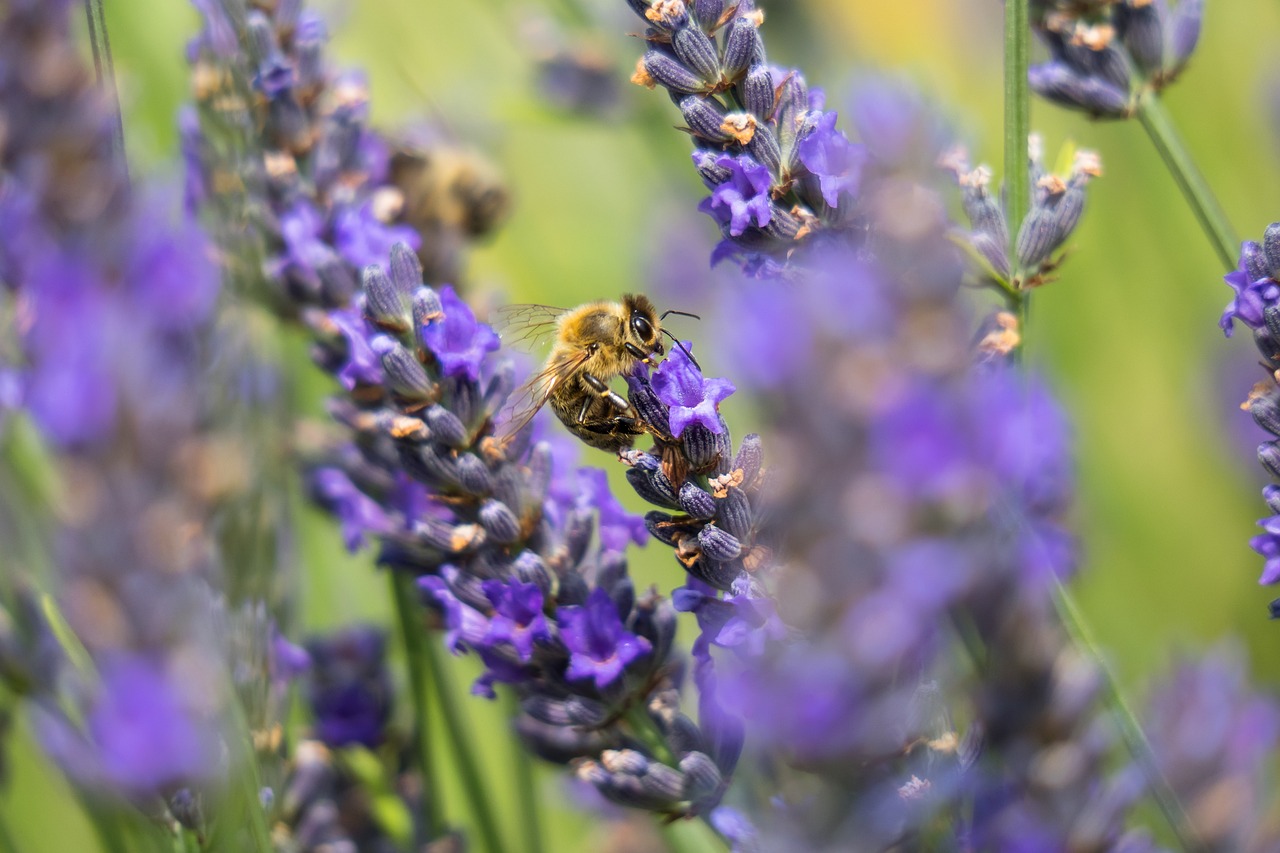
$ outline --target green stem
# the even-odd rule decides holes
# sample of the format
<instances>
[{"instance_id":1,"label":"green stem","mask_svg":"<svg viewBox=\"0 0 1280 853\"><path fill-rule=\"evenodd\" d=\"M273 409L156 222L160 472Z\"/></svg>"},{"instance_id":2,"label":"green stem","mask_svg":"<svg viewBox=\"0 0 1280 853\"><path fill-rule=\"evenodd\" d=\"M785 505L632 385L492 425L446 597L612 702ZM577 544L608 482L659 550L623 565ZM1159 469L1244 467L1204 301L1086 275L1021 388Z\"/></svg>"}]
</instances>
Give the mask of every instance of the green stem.
<instances>
[{"instance_id":1,"label":"green stem","mask_svg":"<svg viewBox=\"0 0 1280 853\"><path fill-rule=\"evenodd\" d=\"M1231 226L1205 178L1196 167L1193 159L1158 95L1148 90L1139 100L1136 115L1213 246L1224 268L1229 270L1236 268L1239 245Z\"/></svg>"},{"instance_id":2,"label":"green stem","mask_svg":"<svg viewBox=\"0 0 1280 853\"><path fill-rule=\"evenodd\" d=\"M477 824L482 849L491 853L502 853L506 849L501 839L492 807L492 798L488 793L482 779L469 728L459 705L456 691L445 662L441 660L439 644L426 639L421 645L429 662L428 672L432 680L431 686L439 702L447 739L452 745L465 795Z\"/></svg>"},{"instance_id":3,"label":"green stem","mask_svg":"<svg viewBox=\"0 0 1280 853\"><path fill-rule=\"evenodd\" d=\"M430 842L440 838L444 832L440 795L439 779L431 751L429 724L429 692L428 681L431 677L432 662L428 652L425 632L421 625L420 610L415 604L417 591L414 577L395 571L389 571L392 595L408 670L414 715L413 748L423 780L427 835Z\"/></svg>"},{"instance_id":4,"label":"green stem","mask_svg":"<svg viewBox=\"0 0 1280 853\"><path fill-rule=\"evenodd\" d=\"M522 837L529 853L544 853L543 834L534 766L531 754L513 733L512 744L514 751L515 776ZM520 712L519 705L514 695L509 693L507 701L509 718L514 721Z\"/></svg>"},{"instance_id":5,"label":"green stem","mask_svg":"<svg viewBox=\"0 0 1280 853\"><path fill-rule=\"evenodd\" d=\"M637 704L630 707L624 715L634 735L649 751L654 759L673 768L678 768L679 764L656 723L643 706Z\"/></svg>"},{"instance_id":6,"label":"green stem","mask_svg":"<svg viewBox=\"0 0 1280 853\"><path fill-rule=\"evenodd\" d=\"M1060 618L1077 647L1083 650L1098 666L1103 676L1109 702L1117 712L1119 729L1129 751L1142 768L1154 798L1182 850L1199 851L1207 849L1204 843L1195 837L1191 824L1179 799L1160 767L1142 726L1120 689L1118 680L1106 661L1072 594L1060 580L1055 578L1055 600Z\"/></svg>"},{"instance_id":7,"label":"green stem","mask_svg":"<svg viewBox=\"0 0 1280 853\"><path fill-rule=\"evenodd\" d=\"M1030 202L1028 159L1028 142L1030 134L1030 104L1028 82L1029 48L1030 33L1028 7L1028 0L1005 0L1004 42L1004 178L1007 191L1006 207L1011 257L1016 257L1016 242L1018 231L1029 210Z\"/></svg>"},{"instance_id":8,"label":"green stem","mask_svg":"<svg viewBox=\"0 0 1280 853\"><path fill-rule=\"evenodd\" d=\"M8 826L7 820L1 811L0 814L0 853L17 853L18 847Z\"/></svg>"}]
</instances>

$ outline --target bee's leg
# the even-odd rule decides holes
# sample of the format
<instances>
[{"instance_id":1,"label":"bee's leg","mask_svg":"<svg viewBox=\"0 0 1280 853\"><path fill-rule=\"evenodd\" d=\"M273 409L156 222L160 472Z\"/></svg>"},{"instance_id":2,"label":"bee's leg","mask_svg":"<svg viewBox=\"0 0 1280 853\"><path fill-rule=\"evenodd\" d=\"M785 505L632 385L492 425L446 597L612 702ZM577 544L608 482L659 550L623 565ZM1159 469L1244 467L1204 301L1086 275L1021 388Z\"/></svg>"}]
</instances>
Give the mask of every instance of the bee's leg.
<instances>
[{"instance_id":1,"label":"bee's leg","mask_svg":"<svg viewBox=\"0 0 1280 853\"><path fill-rule=\"evenodd\" d=\"M628 353L637 359L645 363L649 363L652 357L652 353L647 353L631 342L625 342L624 347Z\"/></svg>"},{"instance_id":2,"label":"bee's leg","mask_svg":"<svg viewBox=\"0 0 1280 853\"><path fill-rule=\"evenodd\" d=\"M614 418L592 421L578 421L581 427L591 432L605 434L641 435L645 430L643 423L637 418L625 416L619 416Z\"/></svg>"},{"instance_id":3,"label":"bee's leg","mask_svg":"<svg viewBox=\"0 0 1280 853\"><path fill-rule=\"evenodd\" d=\"M589 374L584 374L582 378L585 383L603 399L620 412L628 411L630 407L629 402L613 391L601 380L597 377ZM583 405L578 417L579 424L585 422L590 400L588 399Z\"/></svg>"}]
</instances>

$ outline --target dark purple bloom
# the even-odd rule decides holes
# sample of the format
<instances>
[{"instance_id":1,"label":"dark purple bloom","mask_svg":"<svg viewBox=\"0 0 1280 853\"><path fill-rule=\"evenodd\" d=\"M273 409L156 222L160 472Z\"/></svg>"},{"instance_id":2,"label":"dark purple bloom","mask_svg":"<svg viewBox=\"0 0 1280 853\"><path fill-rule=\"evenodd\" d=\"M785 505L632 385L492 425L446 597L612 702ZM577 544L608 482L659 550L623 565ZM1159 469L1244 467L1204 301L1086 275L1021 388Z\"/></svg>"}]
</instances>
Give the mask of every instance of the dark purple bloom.
<instances>
[{"instance_id":1,"label":"dark purple bloom","mask_svg":"<svg viewBox=\"0 0 1280 853\"><path fill-rule=\"evenodd\" d=\"M63 717L41 717L41 736L49 752L70 774L84 783L106 785L134 796L154 795L168 786L212 777L219 769L215 738L207 722L197 719L161 665L144 657L121 657L100 662L101 686L97 698L85 721L85 739Z\"/></svg>"},{"instance_id":2,"label":"dark purple bloom","mask_svg":"<svg viewBox=\"0 0 1280 853\"><path fill-rule=\"evenodd\" d=\"M316 470L311 476L311 487L317 501L334 513L340 520L344 544L353 553L363 545L365 534L375 534L391 532L392 524L382 507L358 489L344 471L327 467Z\"/></svg>"},{"instance_id":3,"label":"dark purple bloom","mask_svg":"<svg viewBox=\"0 0 1280 853\"><path fill-rule=\"evenodd\" d=\"M392 708L390 679L385 666L386 637L379 629L362 626L355 626L307 642L307 649L313 662L308 693L317 738L333 748L357 743L372 748L384 740Z\"/></svg>"},{"instance_id":4,"label":"dark purple bloom","mask_svg":"<svg viewBox=\"0 0 1280 853\"><path fill-rule=\"evenodd\" d=\"M678 438L691 423L700 423L713 433L720 434L723 429L718 413L718 404L736 391L733 384L725 378L706 379L684 351L692 348L691 342L684 341L684 350L677 346L654 372L651 379L652 386L659 400L670 407L669 428L671 435Z\"/></svg>"},{"instance_id":5,"label":"dark purple bloom","mask_svg":"<svg viewBox=\"0 0 1280 853\"><path fill-rule=\"evenodd\" d=\"M484 641L488 644L509 643L515 648L522 662L527 662L531 658L535 642L551 640L551 635L542 609L544 598L541 589L535 584L529 584L513 581L506 583L499 580L488 580L483 583L484 593L493 605L495 613L490 620L489 629Z\"/></svg>"},{"instance_id":6,"label":"dark purple bloom","mask_svg":"<svg viewBox=\"0 0 1280 853\"><path fill-rule=\"evenodd\" d=\"M1263 315L1266 308L1280 302L1280 285L1270 278L1252 279L1242 260L1239 267L1224 277L1224 281L1235 291L1235 295L1222 314L1219 324L1228 338L1233 334L1233 320L1238 319L1253 329L1260 329L1264 324Z\"/></svg>"},{"instance_id":7,"label":"dark purple bloom","mask_svg":"<svg viewBox=\"0 0 1280 853\"><path fill-rule=\"evenodd\" d=\"M723 226L727 226L731 236L737 237L742 235L751 224L763 229L771 220L770 190L772 185L772 176L768 168L757 163L747 155L732 156L722 155L716 159L715 165L728 172L729 178L714 189L711 196L700 204L699 209L712 216Z\"/></svg>"},{"instance_id":8,"label":"dark purple bloom","mask_svg":"<svg viewBox=\"0 0 1280 853\"><path fill-rule=\"evenodd\" d=\"M577 507L581 509L595 508L598 512L598 528L601 546L605 551L620 552L625 551L629 541L643 547L648 541L649 537L643 517L626 511L610 490L606 471L594 468L579 468L578 473L578 484Z\"/></svg>"},{"instance_id":9,"label":"dark purple bloom","mask_svg":"<svg viewBox=\"0 0 1280 853\"><path fill-rule=\"evenodd\" d=\"M479 381L480 367L488 353L497 350L500 344L499 338L490 326L478 322L469 306L459 298L451 286L445 286L438 290L444 316L427 324L421 331L422 341L436 357L444 374L453 377L464 377L472 381Z\"/></svg>"},{"instance_id":10,"label":"dark purple bloom","mask_svg":"<svg viewBox=\"0 0 1280 853\"><path fill-rule=\"evenodd\" d=\"M619 616L617 606L605 590L596 587L583 606L560 608L560 635L571 655L566 677L571 680L593 679L597 687L602 690L618 679L628 664L651 651L650 642L627 631Z\"/></svg>"},{"instance_id":11,"label":"dark purple bloom","mask_svg":"<svg viewBox=\"0 0 1280 853\"><path fill-rule=\"evenodd\" d=\"M840 193L845 192L856 194L860 185L863 166L867 159L866 149L862 146L851 143L844 133L835 129L837 115L834 111L823 114L810 133L799 142L797 149L801 161L819 180L824 201L831 207L837 207Z\"/></svg>"},{"instance_id":12,"label":"dark purple bloom","mask_svg":"<svg viewBox=\"0 0 1280 853\"><path fill-rule=\"evenodd\" d=\"M386 224L375 215L372 201L367 201L357 207L345 207L336 214L334 221L335 244L339 252L347 262L358 269L375 264L386 264L393 245L398 242L403 242L416 250L421 242L421 237L411 226Z\"/></svg>"}]
</instances>

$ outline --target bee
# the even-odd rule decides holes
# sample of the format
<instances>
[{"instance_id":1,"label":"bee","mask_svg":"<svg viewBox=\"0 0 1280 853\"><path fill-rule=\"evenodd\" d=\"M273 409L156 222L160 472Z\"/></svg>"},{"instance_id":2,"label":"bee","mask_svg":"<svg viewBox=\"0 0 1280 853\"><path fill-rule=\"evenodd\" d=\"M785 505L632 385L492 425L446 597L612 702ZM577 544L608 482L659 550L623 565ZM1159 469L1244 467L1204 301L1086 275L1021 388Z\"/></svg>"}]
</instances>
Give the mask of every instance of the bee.
<instances>
[{"instance_id":1,"label":"bee","mask_svg":"<svg viewBox=\"0 0 1280 853\"><path fill-rule=\"evenodd\" d=\"M509 306L498 311L496 321L507 344L533 343L549 335L554 341L544 367L527 381L507 408L509 414L499 432L505 442L512 439L546 403L568 430L589 446L618 453L631 447L638 436L649 430L628 401L609 387L610 380L631 370L638 363L651 363L666 353L660 336L669 336L683 351L684 347L660 324L669 314L694 315L672 310L658 315L653 303L643 295L625 294L620 301L594 301L569 310L539 305Z\"/></svg>"}]
</instances>

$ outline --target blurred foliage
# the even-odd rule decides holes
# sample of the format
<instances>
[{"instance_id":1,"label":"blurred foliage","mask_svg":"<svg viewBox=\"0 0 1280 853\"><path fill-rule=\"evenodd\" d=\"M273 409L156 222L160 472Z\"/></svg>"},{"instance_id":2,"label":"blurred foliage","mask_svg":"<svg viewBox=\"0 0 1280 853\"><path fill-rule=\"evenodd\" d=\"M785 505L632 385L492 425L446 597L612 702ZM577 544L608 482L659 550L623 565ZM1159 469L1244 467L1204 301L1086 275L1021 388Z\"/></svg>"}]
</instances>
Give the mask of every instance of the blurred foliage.
<instances>
[{"instance_id":1,"label":"blurred foliage","mask_svg":"<svg viewBox=\"0 0 1280 853\"><path fill-rule=\"evenodd\" d=\"M1037 101L1031 119L1052 153L1066 139L1101 152L1106 176L1096 183L1061 279L1034 295L1027 337L1031 361L1052 377L1076 425L1081 475L1078 524L1088 556L1077 590L1089 619L1129 690L1138 695L1178 651L1190 652L1236 633L1243 636L1260 681L1280 682L1280 647L1266 618L1267 593L1254 585L1262 563L1247 547L1254 519L1262 514L1251 447L1228 424L1248 417L1228 402L1242 400L1254 379L1238 349L1251 347L1246 334L1226 343L1215 323L1228 294L1212 251L1137 123L1095 123ZM441 124L460 141L478 145L500 164L514 192L515 213L496 239L472 256L472 280L513 300L565 305L647 288L647 271L662 258L673 212L684 222L700 191L674 111L660 95L625 85L621 111L605 120L564 115L538 97L532 63L541 33L565 23L559 39L596 46L625 80L641 47L625 34L638 28L621 0L548 0L543 3L429 3L383 0L326 8L339 59L369 72L376 121L386 128L425 119ZM910 13L882 0L764 0L772 61L802 66L835 108L861 74L888 72L914 80L949 117L977 161L1000 163L1000 5L986 0L926 0ZM1169 108L1242 239L1256 236L1279 214L1280 172L1270 100L1280 77L1264 34L1280 32L1280 7L1268 3L1213 3L1197 57L1167 98ZM183 3L106 0L107 16L124 100L129 153L136 173L171 173L177 168L174 114L187 93L183 43L195 28L195 13ZM303 633L359 619L383 620L389 610L369 553L347 557L332 526L315 512L303 511L300 529ZM86 823L66 805L72 795L21 736L12 759L15 778L0 802L22 851L90 849ZM501 705L471 699L468 706L499 802L511 802L510 740ZM604 842L568 804L559 772L539 774L555 849L600 849ZM679 577L661 554L636 553L637 579L670 590ZM316 374L301 384L302 399L317 413L327 382ZM475 673L463 661L453 675L460 688ZM708 374L733 376L733 365L711 362ZM708 252L715 237L709 221L699 224ZM741 405L728 416L739 424L749 415ZM447 791L447 809L461 802L457 791Z\"/></svg>"}]
</instances>

